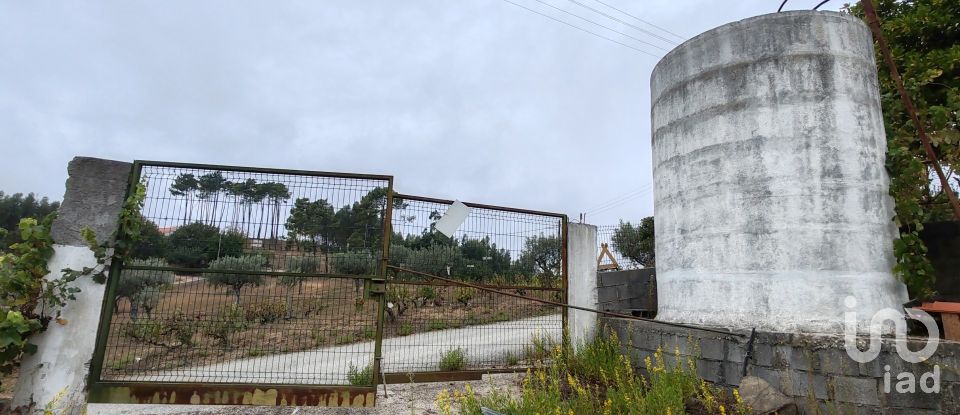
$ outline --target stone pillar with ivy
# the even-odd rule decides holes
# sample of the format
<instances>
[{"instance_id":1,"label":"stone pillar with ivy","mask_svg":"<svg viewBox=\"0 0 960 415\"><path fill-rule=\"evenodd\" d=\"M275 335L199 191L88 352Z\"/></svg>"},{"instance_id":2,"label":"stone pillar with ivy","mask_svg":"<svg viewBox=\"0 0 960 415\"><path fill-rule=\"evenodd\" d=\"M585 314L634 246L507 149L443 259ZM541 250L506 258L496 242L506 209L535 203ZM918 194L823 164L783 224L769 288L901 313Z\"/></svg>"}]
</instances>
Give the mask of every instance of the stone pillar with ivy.
<instances>
[{"instance_id":1,"label":"stone pillar with ivy","mask_svg":"<svg viewBox=\"0 0 960 415\"><path fill-rule=\"evenodd\" d=\"M109 253L103 248L111 245L125 202L131 170L130 163L77 156L69 163L65 194L56 218L52 223L38 223L33 245L41 247L39 257L47 259L38 269L47 275L37 275L39 298L34 300L35 311L22 313L34 317L42 326L30 332L20 361L19 375L11 407L24 409L33 408L59 414L78 414L83 412L86 402L85 389L90 361L94 348L105 288L103 283ZM48 230L48 235L39 235Z\"/></svg>"}]
</instances>

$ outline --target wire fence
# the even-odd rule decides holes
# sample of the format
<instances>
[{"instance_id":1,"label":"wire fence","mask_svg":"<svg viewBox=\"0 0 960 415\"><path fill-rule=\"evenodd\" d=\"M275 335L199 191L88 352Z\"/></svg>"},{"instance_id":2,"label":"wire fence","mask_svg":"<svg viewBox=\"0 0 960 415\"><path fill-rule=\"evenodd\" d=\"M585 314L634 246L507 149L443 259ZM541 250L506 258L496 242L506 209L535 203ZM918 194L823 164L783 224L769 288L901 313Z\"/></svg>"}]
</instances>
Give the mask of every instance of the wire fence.
<instances>
[{"instance_id":1,"label":"wire fence","mask_svg":"<svg viewBox=\"0 0 960 415\"><path fill-rule=\"evenodd\" d=\"M374 379L363 370L371 365L376 334L378 304L365 296L364 281L375 276L382 251L387 195L392 184L390 177L230 168L161 163L140 165L139 177L147 190L140 224L143 237L120 272L111 276L109 326L100 367L100 380L158 382L212 382L333 385L370 384Z\"/></svg>"},{"instance_id":2,"label":"wire fence","mask_svg":"<svg viewBox=\"0 0 960 415\"><path fill-rule=\"evenodd\" d=\"M391 177L141 162L135 176L146 188L140 223L142 237L128 261L112 274L95 365L94 381L175 384L373 385L378 355L383 373L405 373L491 368L522 368L543 355L543 345L559 339L563 323L561 307L533 300L564 301L566 277L565 215L472 204L470 213L451 237L434 229L453 201L397 194L390 205ZM397 267L468 282L534 298L518 298L405 273L380 269L384 246L389 246L388 263ZM380 275L388 279L382 295L370 281Z\"/></svg>"},{"instance_id":3,"label":"wire fence","mask_svg":"<svg viewBox=\"0 0 960 415\"><path fill-rule=\"evenodd\" d=\"M619 225L597 225L597 241L598 269L602 270L626 270L644 268L643 265L628 258L616 249L616 244L612 241ZM609 256L605 254L609 252Z\"/></svg>"},{"instance_id":4,"label":"wire fence","mask_svg":"<svg viewBox=\"0 0 960 415\"><path fill-rule=\"evenodd\" d=\"M394 337L384 341L384 367L391 372L411 372L508 367L523 367L536 352L538 340L558 339L562 328L561 308L554 306L423 278L414 274L390 271L388 277L385 336ZM565 281L564 217L559 215L467 204L472 210L454 234L448 237L434 229L436 221L445 214L452 202L414 196L400 195L395 200L392 220L393 232L389 254L390 264L398 267L554 301L562 301Z\"/></svg>"}]
</instances>

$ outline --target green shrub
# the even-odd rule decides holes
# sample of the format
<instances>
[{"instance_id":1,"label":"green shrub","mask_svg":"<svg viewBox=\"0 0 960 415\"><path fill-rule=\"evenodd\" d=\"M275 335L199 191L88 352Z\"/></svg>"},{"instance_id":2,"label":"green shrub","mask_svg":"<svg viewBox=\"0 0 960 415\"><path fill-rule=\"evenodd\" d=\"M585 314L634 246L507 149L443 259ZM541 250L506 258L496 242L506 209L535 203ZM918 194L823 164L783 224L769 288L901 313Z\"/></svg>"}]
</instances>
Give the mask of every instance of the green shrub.
<instances>
[{"instance_id":1,"label":"green shrub","mask_svg":"<svg viewBox=\"0 0 960 415\"><path fill-rule=\"evenodd\" d=\"M458 302L465 307L469 307L471 302L476 295L476 291L474 288L462 286L455 289L455 297Z\"/></svg>"},{"instance_id":2,"label":"green shrub","mask_svg":"<svg viewBox=\"0 0 960 415\"><path fill-rule=\"evenodd\" d=\"M406 324L401 324L399 328L397 330L397 334L401 336L411 335L414 331L414 330L413 326L405 323Z\"/></svg>"},{"instance_id":3,"label":"green shrub","mask_svg":"<svg viewBox=\"0 0 960 415\"><path fill-rule=\"evenodd\" d=\"M347 375L347 379L351 386L364 386L373 384L373 368L372 364L367 366L360 370L351 363L350 363Z\"/></svg>"},{"instance_id":4,"label":"green shrub","mask_svg":"<svg viewBox=\"0 0 960 415\"><path fill-rule=\"evenodd\" d=\"M198 222L194 222L177 229L167 237L166 258L170 263L180 267L195 268L205 268L216 259L224 257L238 257L243 255L243 248L246 242L246 237L241 231L231 230L221 233L219 228Z\"/></svg>"},{"instance_id":5,"label":"green shrub","mask_svg":"<svg viewBox=\"0 0 960 415\"><path fill-rule=\"evenodd\" d=\"M207 323L204 329L204 334L213 338L222 346L227 347L231 345L233 335L237 333L245 330L249 327L243 309L235 304L222 308L216 319Z\"/></svg>"},{"instance_id":6,"label":"green shrub","mask_svg":"<svg viewBox=\"0 0 960 415\"><path fill-rule=\"evenodd\" d=\"M254 347L249 348L247 351L247 356L250 357L257 357L266 354L264 350L262 348L254 346Z\"/></svg>"},{"instance_id":7,"label":"green shrub","mask_svg":"<svg viewBox=\"0 0 960 415\"><path fill-rule=\"evenodd\" d=\"M426 300L432 300L436 298L437 294L435 288L430 286L422 286L417 289L417 297L422 298Z\"/></svg>"},{"instance_id":8,"label":"green shrub","mask_svg":"<svg viewBox=\"0 0 960 415\"><path fill-rule=\"evenodd\" d=\"M135 357L133 354L127 353L129 354L125 354L115 361L110 364L110 368L114 370L120 370L124 368L129 364L134 361Z\"/></svg>"},{"instance_id":9,"label":"green shrub","mask_svg":"<svg viewBox=\"0 0 960 415\"><path fill-rule=\"evenodd\" d=\"M445 352L442 356L439 365L440 370L445 371L456 371L463 370L466 365L466 356L464 351L460 348L456 348Z\"/></svg>"},{"instance_id":10,"label":"green shrub","mask_svg":"<svg viewBox=\"0 0 960 415\"><path fill-rule=\"evenodd\" d=\"M351 333L347 333L349 334L339 334L335 339L335 344L337 345L348 344L352 343L356 341L355 335Z\"/></svg>"},{"instance_id":11,"label":"green shrub","mask_svg":"<svg viewBox=\"0 0 960 415\"><path fill-rule=\"evenodd\" d=\"M269 300L250 304L245 307L245 319L250 322L261 324L269 324L281 320L286 316L288 311L287 304L283 302Z\"/></svg>"},{"instance_id":12,"label":"green shrub","mask_svg":"<svg viewBox=\"0 0 960 415\"><path fill-rule=\"evenodd\" d=\"M429 321L427 328L428 331L441 330L447 329L448 325L446 321L437 319L436 319Z\"/></svg>"},{"instance_id":13,"label":"green shrub","mask_svg":"<svg viewBox=\"0 0 960 415\"><path fill-rule=\"evenodd\" d=\"M369 253L359 252L346 252L333 254L330 259L332 268L336 273L350 275L373 275L376 269L376 260Z\"/></svg>"},{"instance_id":14,"label":"green shrub","mask_svg":"<svg viewBox=\"0 0 960 415\"><path fill-rule=\"evenodd\" d=\"M367 327L362 330L362 335L364 339L374 339L376 336L376 330L371 327Z\"/></svg>"},{"instance_id":15,"label":"green shrub","mask_svg":"<svg viewBox=\"0 0 960 415\"><path fill-rule=\"evenodd\" d=\"M530 345L524 347L524 359L533 362L544 362L551 354L555 343L549 337L539 334L534 334L531 338Z\"/></svg>"},{"instance_id":16,"label":"green shrub","mask_svg":"<svg viewBox=\"0 0 960 415\"><path fill-rule=\"evenodd\" d=\"M469 386L466 392L452 400L449 392L443 390L437 400L441 415L451 415L454 404L459 405L460 414L481 415L481 406L503 413L514 414L544 413L577 414L680 414L687 413L745 415L751 413L736 393L731 397L697 377L692 359L684 360L677 351L672 359L676 364L667 364L664 352L660 350L643 361L649 377L642 376L634 369L635 363L621 353L621 344L613 332L608 336L599 336L575 349L567 342L552 349L548 358L553 364L537 368L523 380L520 394L509 394L503 391L494 391L484 396L477 396Z\"/></svg>"},{"instance_id":17,"label":"green shrub","mask_svg":"<svg viewBox=\"0 0 960 415\"><path fill-rule=\"evenodd\" d=\"M142 216L141 214L136 214L140 221L139 226L140 233L139 238L134 244L129 253L131 258L145 259L150 258L164 258L167 250L167 242L166 238L155 223Z\"/></svg>"},{"instance_id":18,"label":"green shrub","mask_svg":"<svg viewBox=\"0 0 960 415\"><path fill-rule=\"evenodd\" d=\"M141 320L131 323L125 326L123 332L125 335L134 339L150 343L161 343L167 329L163 323L157 321L147 320Z\"/></svg>"},{"instance_id":19,"label":"green shrub","mask_svg":"<svg viewBox=\"0 0 960 415\"><path fill-rule=\"evenodd\" d=\"M187 346L191 346L194 344L193 337L197 330L197 322L183 314L178 312L174 316L169 326L178 342L182 345Z\"/></svg>"}]
</instances>

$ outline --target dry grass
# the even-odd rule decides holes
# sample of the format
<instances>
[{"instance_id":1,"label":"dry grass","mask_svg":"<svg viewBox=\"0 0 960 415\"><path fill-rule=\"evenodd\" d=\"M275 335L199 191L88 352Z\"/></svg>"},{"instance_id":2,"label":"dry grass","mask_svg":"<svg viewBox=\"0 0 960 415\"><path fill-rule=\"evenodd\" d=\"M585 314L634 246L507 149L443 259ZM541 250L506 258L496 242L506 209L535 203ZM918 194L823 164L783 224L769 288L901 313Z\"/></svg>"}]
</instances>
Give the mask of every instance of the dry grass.
<instances>
[{"instance_id":1,"label":"dry grass","mask_svg":"<svg viewBox=\"0 0 960 415\"><path fill-rule=\"evenodd\" d=\"M290 315L282 312L275 321L266 322L250 318L251 310L262 309L266 306L286 308L288 288L272 277L259 287L246 287L242 290L240 307L247 317L229 337L229 345L211 335L201 327L222 319L223 311L233 306L235 299L231 290L209 286L199 277L177 277L177 283L163 292L158 305L149 319L141 309L139 325L156 324L158 331L167 333L136 338L126 333L135 323L130 320L128 300L121 301L114 316L104 366L105 378L122 377L126 374L220 363L249 357L301 351L368 341L375 337L376 321L376 302L358 295L353 280L329 278L306 279L300 286L294 286L289 301L292 305ZM384 323L384 337L388 338L433 330L446 329L518 319L556 313L555 307L492 293L477 293L467 306L458 301L454 287L436 287L436 298L411 304L397 321ZM181 321L194 328L187 337L192 344L184 344L171 327L174 321ZM527 295L553 299L555 292L528 292ZM409 286L411 292L416 292L418 286Z\"/></svg>"}]
</instances>

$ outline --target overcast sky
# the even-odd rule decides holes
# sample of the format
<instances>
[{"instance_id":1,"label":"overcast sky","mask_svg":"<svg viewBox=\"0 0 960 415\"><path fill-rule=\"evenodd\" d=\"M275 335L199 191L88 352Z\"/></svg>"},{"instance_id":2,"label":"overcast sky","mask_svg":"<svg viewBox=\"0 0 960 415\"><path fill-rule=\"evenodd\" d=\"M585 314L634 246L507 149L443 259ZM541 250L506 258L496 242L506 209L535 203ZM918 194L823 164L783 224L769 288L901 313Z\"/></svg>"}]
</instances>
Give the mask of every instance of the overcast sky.
<instances>
[{"instance_id":1,"label":"overcast sky","mask_svg":"<svg viewBox=\"0 0 960 415\"><path fill-rule=\"evenodd\" d=\"M509 0L648 52L654 57L566 26L503 0L239 1L158 1L50 2L0 0L0 190L62 197L67 163L75 154L128 161L142 159L365 173L393 174L399 192L567 213L573 219L586 210L590 224L615 224L618 218L634 220L654 213L651 192L649 75L664 50L590 24L543 4L548 3L668 50L673 45L565 0ZM658 0L654 1L602 0L633 15L687 38L724 23L775 11L781 1ZM667 39L673 36L589 0L576 0ZM820 1L791 0L785 9L808 9ZM833 1L823 9L838 9L843 2Z\"/></svg>"}]
</instances>

